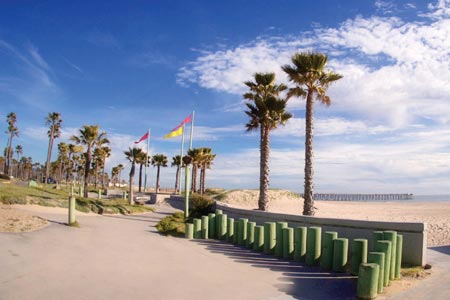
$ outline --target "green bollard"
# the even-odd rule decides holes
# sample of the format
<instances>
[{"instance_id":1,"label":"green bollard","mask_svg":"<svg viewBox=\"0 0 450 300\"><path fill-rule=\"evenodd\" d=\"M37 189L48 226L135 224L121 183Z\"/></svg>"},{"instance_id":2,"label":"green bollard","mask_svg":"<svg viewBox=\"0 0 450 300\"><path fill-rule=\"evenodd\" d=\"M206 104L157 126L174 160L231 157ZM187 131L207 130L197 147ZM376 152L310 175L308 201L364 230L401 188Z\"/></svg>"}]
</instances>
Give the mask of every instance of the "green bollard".
<instances>
[{"instance_id":1,"label":"green bollard","mask_svg":"<svg viewBox=\"0 0 450 300\"><path fill-rule=\"evenodd\" d=\"M382 293L383 292L384 278L384 271L385 257L385 253L381 252L369 252L367 260L368 263L374 263L378 265L379 265L378 287L378 293Z\"/></svg>"},{"instance_id":2,"label":"green bollard","mask_svg":"<svg viewBox=\"0 0 450 300\"><path fill-rule=\"evenodd\" d=\"M254 238L253 249L258 252L262 252L264 249L264 227L262 226L255 226L254 233Z\"/></svg>"},{"instance_id":3,"label":"green bollard","mask_svg":"<svg viewBox=\"0 0 450 300\"><path fill-rule=\"evenodd\" d=\"M288 227L288 223L286 222L277 222L276 225L276 239L275 252L275 256L280 257L280 258L283 257L283 229Z\"/></svg>"},{"instance_id":4,"label":"green bollard","mask_svg":"<svg viewBox=\"0 0 450 300\"><path fill-rule=\"evenodd\" d=\"M201 234L202 224L201 219L195 218L193 220L194 229L194 233L193 235L195 239L199 239L201 238Z\"/></svg>"},{"instance_id":5,"label":"green bollard","mask_svg":"<svg viewBox=\"0 0 450 300\"><path fill-rule=\"evenodd\" d=\"M397 232L395 231L384 231L383 237L384 236L383 240L387 240L391 241L391 257L390 274L389 278L390 280L394 280L395 279L396 259L397 237Z\"/></svg>"},{"instance_id":6,"label":"green bollard","mask_svg":"<svg viewBox=\"0 0 450 300\"><path fill-rule=\"evenodd\" d=\"M359 274L357 285L357 297L360 299L372 299L376 298L377 294L378 277L379 273L379 267L377 264L369 263L364 263L360 265Z\"/></svg>"},{"instance_id":7,"label":"green bollard","mask_svg":"<svg viewBox=\"0 0 450 300\"><path fill-rule=\"evenodd\" d=\"M305 262L306 250L307 231L307 227L296 227L294 230L294 260L298 262Z\"/></svg>"},{"instance_id":8,"label":"green bollard","mask_svg":"<svg viewBox=\"0 0 450 300\"><path fill-rule=\"evenodd\" d=\"M362 263L366 263L367 261L368 244L368 240L366 239L355 239L352 241L351 252L351 274L354 275L358 275L359 269L359 265Z\"/></svg>"},{"instance_id":9,"label":"green bollard","mask_svg":"<svg viewBox=\"0 0 450 300\"><path fill-rule=\"evenodd\" d=\"M69 207L68 221L68 225L70 225L76 222L75 210L76 208L76 200L74 196L69 196L69 202L68 209Z\"/></svg>"},{"instance_id":10,"label":"green bollard","mask_svg":"<svg viewBox=\"0 0 450 300\"><path fill-rule=\"evenodd\" d=\"M395 279L401 279L401 271L402 257L403 239L403 235L399 234L397 234L397 243L396 256L395 275Z\"/></svg>"},{"instance_id":11,"label":"green bollard","mask_svg":"<svg viewBox=\"0 0 450 300\"><path fill-rule=\"evenodd\" d=\"M193 239L194 237L194 224L188 223L186 223L185 226L185 238L189 239Z\"/></svg>"},{"instance_id":12,"label":"green bollard","mask_svg":"<svg viewBox=\"0 0 450 300\"><path fill-rule=\"evenodd\" d=\"M239 224L239 220L235 222L234 223L234 231L233 240L233 244L237 245L238 243L238 232Z\"/></svg>"},{"instance_id":13,"label":"green bollard","mask_svg":"<svg viewBox=\"0 0 450 300\"><path fill-rule=\"evenodd\" d=\"M276 224L273 222L268 222L264 223L264 253L269 255L274 253L276 241Z\"/></svg>"},{"instance_id":14,"label":"green bollard","mask_svg":"<svg viewBox=\"0 0 450 300\"><path fill-rule=\"evenodd\" d=\"M233 242L234 234L234 218L228 218L227 235L227 241L232 242Z\"/></svg>"},{"instance_id":15,"label":"green bollard","mask_svg":"<svg viewBox=\"0 0 450 300\"><path fill-rule=\"evenodd\" d=\"M102 190L100 188L98 191L98 199L101 199L102 197L102 193L101 195Z\"/></svg>"},{"instance_id":16,"label":"green bollard","mask_svg":"<svg viewBox=\"0 0 450 300\"><path fill-rule=\"evenodd\" d=\"M201 221L201 238L206 239L208 239L209 235L209 217L207 216L202 216Z\"/></svg>"},{"instance_id":17,"label":"green bollard","mask_svg":"<svg viewBox=\"0 0 450 300\"><path fill-rule=\"evenodd\" d=\"M219 219L219 215L223 214L222 210L218 209L216 209L215 212L216 217L215 222L215 237L216 239L220 239L219 233L220 229L219 230L220 224Z\"/></svg>"},{"instance_id":18,"label":"green bollard","mask_svg":"<svg viewBox=\"0 0 450 300\"><path fill-rule=\"evenodd\" d=\"M215 212L216 215L223 214L223 211L220 209L216 209Z\"/></svg>"},{"instance_id":19,"label":"green bollard","mask_svg":"<svg viewBox=\"0 0 450 300\"><path fill-rule=\"evenodd\" d=\"M209 213L208 218L209 216L209 229L208 236L210 239L214 239L216 237L215 232L216 224L215 226L216 220L216 215L213 213Z\"/></svg>"},{"instance_id":20,"label":"green bollard","mask_svg":"<svg viewBox=\"0 0 450 300\"><path fill-rule=\"evenodd\" d=\"M218 225L217 239L222 240L226 240L227 226L227 215L225 214L218 214L216 217L216 221Z\"/></svg>"},{"instance_id":21,"label":"green bollard","mask_svg":"<svg viewBox=\"0 0 450 300\"><path fill-rule=\"evenodd\" d=\"M381 252L385 253L385 260L384 271L383 286L386 287L389 285L390 271L391 248L391 242L389 241L382 240L377 242L375 246L375 251L377 252Z\"/></svg>"},{"instance_id":22,"label":"green bollard","mask_svg":"<svg viewBox=\"0 0 450 300\"><path fill-rule=\"evenodd\" d=\"M238 245L240 246L244 246L246 245L247 237L247 232L246 228L247 228L248 219L244 218L240 218L238 224Z\"/></svg>"},{"instance_id":23,"label":"green bollard","mask_svg":"<svg viewBox=\"0 0 450 300\"><path fill-rule=\"evenodd\" d=\"M385 240L384 239L383 237L384 233L383 231L373 231L372 234L372 242L373 242L372 246L372 250L375 250L376 245L377 241L381 240Z\"/></svg>"},{"instance_id":24,"label":"green bollard","mask_svg":"<svg viewBox=\"0 0 450 300\"><path fill-rule=\"evenodd\" d=\"M286 259L293 259L294 247L294 232L293 228L288 227L283 229L283 258Z\"/></svg>"},{"instance_id":25,"label":"green bollard","mask_svg":"<svg viewBox=\"0 0 450 300\"><path fill-rule=\"evenodd\" d=\"M333 263L333 250L334 240L338 238L338 233L336 232L330 231L326 231L322 236L321 254L320 261L320 265L323 269L330 270L332 269Z\"/></svg>"},{"instance_id":26,"label":"green bollard","mask_svg":"<svg viewBox=\"0 0 450 300\"><path fill-rule=\"evenodd\" d=\"M74 196L74 187L75 186L71 185L70 194L69 196Z\"/></svg>"},{"instance_id":27,"label":"green bollard","mask_svg":"<svg viewBox=\"0 0 450 300\"><path fill-rule=\"evenodd\" d=\"M307 245L305 261L308 266L313 266L318 264L319 262L320 257L321 253L321 227L309 227L307 231L307 241L306 245Z\"/></svg>"},{"instance_id":28,"label":"green bollard","mask_svg":"<svg viewBox=\"0 0 450 300\"><path fill-rule=\"evenodd\" d=\"M335 272L344 272L346 271L346 267L348 255L348 239L346 238L338 238L334 240L333 247L333 261L332 270Z\"/></svg>"},{"instance_id":29,"label":"green bollard","mask_svg":"<svg viewBox=\"0 0 450 300\"><path fill-rule=\"evenodd\" d=\"M255 230L256 222L248 222L247 225L247 229L246 227L247 232L247 236L246 245L248 248L253 249L253 247L255 236Z\"/></svg>"}]
</instances>

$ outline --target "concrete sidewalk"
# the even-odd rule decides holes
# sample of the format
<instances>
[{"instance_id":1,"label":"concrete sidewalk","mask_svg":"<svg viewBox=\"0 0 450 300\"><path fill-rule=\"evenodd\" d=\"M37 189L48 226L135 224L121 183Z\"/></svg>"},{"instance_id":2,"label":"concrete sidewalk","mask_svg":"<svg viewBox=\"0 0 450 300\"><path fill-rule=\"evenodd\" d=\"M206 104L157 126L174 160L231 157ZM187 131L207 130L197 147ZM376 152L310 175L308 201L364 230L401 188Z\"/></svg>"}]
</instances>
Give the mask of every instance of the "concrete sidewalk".
<instances>
[{"instance_id":1,"label":"concrete sidewalk","mask_svg":"<svg viewBox=\"0 0 450 300\"><path fill-rule=\"evenodd\" d=\"M130 216L119 215L79 217L81 228L72 228L64 225L68 216L59 214L40 214L51 222L50 226L34 232L17 234L0 233L0 300L55 299L162 299L263 299L267 300L308 299L355 299L356 289L356 278L345 274L335 274L257 253L225 243L209 240L190 240L160 236L154 227L159 220L173 212L172 208L156 206L157 212ZM416 288L428 285L444 284L434 276L432 281L428 279ZM429 295L425 298L404 298L399 294L393 297L381 299L430 299ZM450 297L441 298L440 293L431 299L450 299ZM448 263L448 254L441 258ZM449 277L441 276L444 281Z\"/></svg>"}]
</instances>

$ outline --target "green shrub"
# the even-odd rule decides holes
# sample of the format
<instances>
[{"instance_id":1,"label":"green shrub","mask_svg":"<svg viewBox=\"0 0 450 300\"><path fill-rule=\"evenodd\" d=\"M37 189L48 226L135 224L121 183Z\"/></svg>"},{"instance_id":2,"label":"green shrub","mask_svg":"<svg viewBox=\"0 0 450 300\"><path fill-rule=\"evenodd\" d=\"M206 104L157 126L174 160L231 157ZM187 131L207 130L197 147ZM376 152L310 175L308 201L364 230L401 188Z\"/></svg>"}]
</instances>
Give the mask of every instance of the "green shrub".
<instances>
[{"instance_id":1,"label":"green shrub","mask_svg":"<svg viewBox=\"0 0 450 300\"><path fill-rule=\"evenodd\" d=\"M170 216L168 216L161 220L156 226L157 230L162 234L172 236L182 237L185 233L185 221L184 214L181 212L177 212Z\"/></svg>"},{"instance_id":2,"label":"green shrub","mask_svg":"<svg viewBox=\"0 0 450 300\"><path fill-rule=\"evenodd\" d=\"M190 198L191 208L190 213L190 217L193 218L197 218L212 212L213 209L214 201L208 197L204 196L201 196L197 194L192 194Z\"/></svg>"}]
</instances>

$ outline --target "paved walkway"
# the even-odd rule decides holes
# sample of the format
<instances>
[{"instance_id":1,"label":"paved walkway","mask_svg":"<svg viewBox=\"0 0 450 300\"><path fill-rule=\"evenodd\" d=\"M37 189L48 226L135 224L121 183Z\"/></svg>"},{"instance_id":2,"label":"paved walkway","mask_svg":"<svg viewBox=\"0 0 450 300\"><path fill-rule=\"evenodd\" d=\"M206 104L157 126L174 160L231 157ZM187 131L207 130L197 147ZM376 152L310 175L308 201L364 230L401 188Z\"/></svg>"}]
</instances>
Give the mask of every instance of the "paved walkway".
<instances>
[{"instance_id":1,"label":"paved walkway","mask_svg":"<svg viewBox=\"0 0 450 300\"><path fill-rule=\"evenodd\" d=\"M35 232L18 234L0 233L0 300L55 299L103 299L107 300L124 299L213 299L262 299L266 300L311 299L355 299L356 279L345 274L334 274L256 253L243 248L215 241L193 241L177 238L170 238L159 235L154 226L163 217L174 212L170 207L157 207L157 212L131 216L79 216L81 228L72 228L65 225L67 216L59 214L40 214L51 222L50 226ZM442 291L445 280L447 292L449 272L444 271L450 269L448 254L435 256L443 260L441 272L436 267L436 273L441 275L416 286L419 292L430 289L435 293L437 283ZM385 299L450 299L444 292L431 297L416 298L416 293L411 290L413 297L405 298L400 294Z\"/></svg>"}]
</instances>

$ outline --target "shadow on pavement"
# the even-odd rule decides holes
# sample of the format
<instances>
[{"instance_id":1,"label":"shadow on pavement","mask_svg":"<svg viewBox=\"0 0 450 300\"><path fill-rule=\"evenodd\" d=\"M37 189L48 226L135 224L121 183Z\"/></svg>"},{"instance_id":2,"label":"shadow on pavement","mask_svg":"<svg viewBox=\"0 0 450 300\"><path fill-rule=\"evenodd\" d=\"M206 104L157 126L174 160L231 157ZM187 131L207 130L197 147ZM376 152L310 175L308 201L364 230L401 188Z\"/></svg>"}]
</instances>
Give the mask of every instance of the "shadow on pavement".
<instances>
[{"instance_id":1,"label":"shadow on pavement","mask_svg":"<svg viewBox=\"0 0 450 300\"><path fill-rule=\"evenodd\" d=\"M430 247L428 248L438 252L448 255L450 255L450 245L444 245L446 246L440 246Z\"/></svg>"},{"instance_id":2,"label":"shadow on pavement","mask_svg":"<svg viewBox=\"0 0 450 300\"><path fill-rule=\"evenodd\" d=\"M317 267L309 267L303 264L278 258L249 250L249 249L213 240L191 240L194 242L204 246L213 253L218 253L231 257L235 262L250 264L256 268L269 269L280 273L279 281L272 284L281 291L294 298L304 300L308 299L315 300L329 299L344 300L356 299L356 289L357 277L349 274L341 273L332 273L321 269Z\"/></svg>"}]
</instances>

